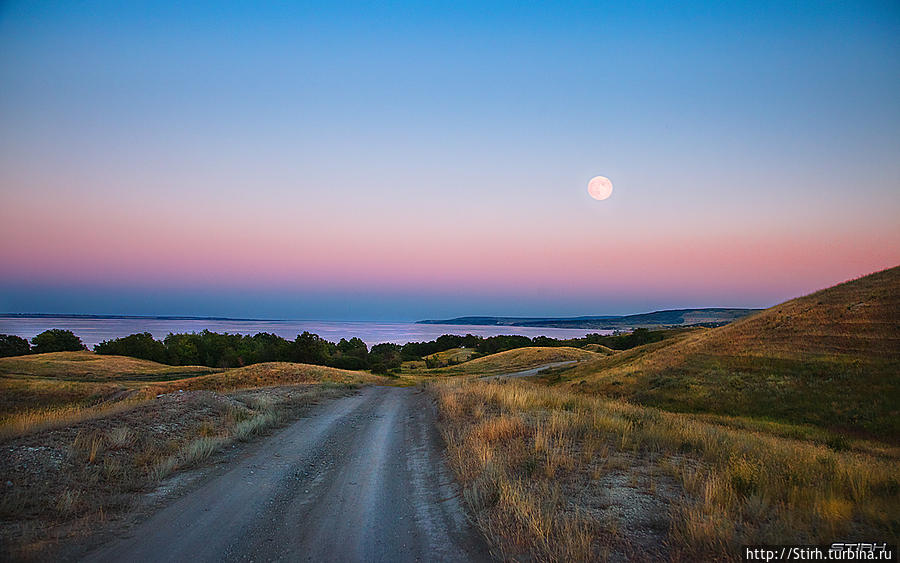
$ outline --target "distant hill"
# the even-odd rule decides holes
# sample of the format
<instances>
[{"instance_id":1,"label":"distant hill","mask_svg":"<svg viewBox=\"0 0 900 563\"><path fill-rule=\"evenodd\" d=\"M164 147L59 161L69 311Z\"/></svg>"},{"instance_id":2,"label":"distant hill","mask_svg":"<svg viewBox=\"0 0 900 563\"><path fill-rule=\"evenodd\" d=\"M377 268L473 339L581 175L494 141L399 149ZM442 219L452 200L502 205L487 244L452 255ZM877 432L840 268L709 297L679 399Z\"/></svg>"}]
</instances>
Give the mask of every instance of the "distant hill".
<instances>
[{"instance_id":1,"label":"distant hill","mask_svg":"<svg viewBox=\"0 0 900 563\"><path fill-rule=\"evenodd\" d=\"M440 320L419 320L418 324L479 325L527 327L566 328L581 329L616 330L639 328L652 328L697 325L716 326L725 324L759 311L759 309L721 308L703 308L659 311L648 313L620 316L585 316L569 318L534 318L471 316Z\"/></svg>"},{"instance_id":2,"label":"distant hill","mask_svg":"<svg viewBox=\"0 0 900 563\"><path fill-rule=\"evenodd\" d=\"M563 376L568 383L584 391L603 394L672 410L750 416L864 432L900 441L900 267L895 267L798 298L718 328L704 329L579 365Z\"/></svg>"}]
</instances>

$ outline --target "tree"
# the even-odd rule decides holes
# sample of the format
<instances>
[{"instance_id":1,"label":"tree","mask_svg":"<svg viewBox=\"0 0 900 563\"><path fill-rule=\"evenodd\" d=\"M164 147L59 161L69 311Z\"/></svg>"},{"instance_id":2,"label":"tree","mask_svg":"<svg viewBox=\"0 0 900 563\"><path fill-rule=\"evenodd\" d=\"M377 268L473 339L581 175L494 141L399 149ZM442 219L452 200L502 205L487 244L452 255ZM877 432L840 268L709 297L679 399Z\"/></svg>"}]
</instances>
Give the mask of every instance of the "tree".
<instances>
[{"instance_id":1,"label":"tree","mask_svg":"<svg viewBox=\"0 0 900 563\"><path fill-rule=\"evenodd\" d=\"M94 347L94 351L99 354L116 355L121 355L134 357L164 363L167 361L167 353L165 345L162 342L155 340L149 332L134 334L121 338L104 341Z\"/></svg>"},{"instance_id":2,"label":"tree","mask_svg":"<svg viewBox=\"0 0 900 563\"><path fill-rule=\"evenodd\" d=\"M79 351L87 349L80 339L70 331L61 329L50 329L39 334L32 339L33 353L41 353L65 351Z\"/></svg>"},{"instance_id":3,"label":"tree","mask_svg":"<svg viewBox=\"0 0 900 563\"><path fill-rule=\"evenodd\" d=\"M395 370L401 367L402 360L401 353L401 345L390 343L381 343L373 346L368 356L370 368L373 373L382 374L388 374L391 370Z\"/></svg>"},{"instance_id":4,"label":"tree","mask_svg":"<svg viewBox=\"0 0 900 563\"><path fill-rule=\"evenodd\" d=\"M345 355L365 358L368 353L367 345L359 337L353 337L348 341L342 338L337 345L339 351Z\"/></svg>"},{"instance_id":5,"label":"tree","mask_svg":"<svg viewBox=\"0 0 900 563\"><path fill-rule=\"evenodd\" d=\"M337 354L333 355L327 363L327 365L344 369L357 370L366 369L368 366L368 347L360 338L354 337L349 340L342 338L338 343L336 347Z\"/></svg>"},{"instance_id":6,"label":"tree","mask_svg":"<svg viewBox=\"0 0 900 563\"><path fill-rule=\"evenodd\" d=\"M27 340L18 336L10 335L0 334L0 357L15 356L29 354L31 350Z\"/></svg>"},{"instance_id":7,"label":"tree","mask_svg":"<svg viewBox=\"0 0 900 563\"><path fill-rule=\"evenodd\" d=\"M317 335L304 330L304 333L298 335L293 343L291 350L291 360L295 362L311 364L323 364L327 358L328 354L329 343Z\"/></svg>"}]
</instances>

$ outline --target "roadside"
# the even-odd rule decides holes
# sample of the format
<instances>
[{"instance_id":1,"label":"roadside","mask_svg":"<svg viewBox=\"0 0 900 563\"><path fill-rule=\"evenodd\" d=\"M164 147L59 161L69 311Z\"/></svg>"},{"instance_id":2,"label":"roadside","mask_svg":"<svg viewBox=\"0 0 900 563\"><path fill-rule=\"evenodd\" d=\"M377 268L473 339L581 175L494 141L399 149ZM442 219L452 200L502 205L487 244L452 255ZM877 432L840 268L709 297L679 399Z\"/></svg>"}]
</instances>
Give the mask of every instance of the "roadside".
<instances>
[{"instance_id":1,"label":"roadside","mask_svg":"<svg viewBox=\"0 0 900 563\"><path fill-rule=\"evenodd\" d=\"M320 401L345 396L354 389L348 385L322 384L237 390L226 393L207 391L174 391L137 404L123 404L122 408L67 425L34 432L2 441L0 445L0 474L3 493L0 497L0 552L4 559L45 559L63 543L75 542L92 534L98 527L111 526L137 509L144 508L146 492L154 499L165 497L170 486L166 478L181 470L197 467L219 451L240 441L246 441L287 420L301 416Z\"/></svg>"},{"instance_id":2,"label":"roadside","mask_svg":"<svg viewBox=\"0 0 900 563\"><path fill-rule=\"evenodd\" d=\"M840 538L885 538L889 544L897 539L898 502L896 459L766 433L760 428L727 427L699 416L672 413L547 386L521 379L450 378L430 381L428 388L438 399L440 429L447 445L448 462L463 487L466 504L493 551L502 559L579 561L612 560L740 560L740 546L770 543L825 544Z\"/></svg>"}]
</instances>

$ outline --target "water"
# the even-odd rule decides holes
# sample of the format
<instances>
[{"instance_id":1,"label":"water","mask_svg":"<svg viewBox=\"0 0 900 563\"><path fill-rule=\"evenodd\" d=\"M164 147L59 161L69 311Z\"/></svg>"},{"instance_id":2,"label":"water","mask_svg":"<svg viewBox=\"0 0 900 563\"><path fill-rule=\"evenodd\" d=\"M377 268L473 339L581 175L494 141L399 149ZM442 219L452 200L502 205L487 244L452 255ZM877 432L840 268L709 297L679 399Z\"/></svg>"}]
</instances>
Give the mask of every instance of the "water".
<instances>
[{"instance_id":1,"label":"water","mask_svg":"<svg viewBox=\"0 0 900 563\"><path fill-rule=\"evenodd\" d=\"M90 348L102 341L148 331L157 339L162 339L169 333L186 333L206 330L221 333L255 334L261 332L273 333L291 340L304 331L314 333L327 340L336 342L343 338L359 337L369 346L386 342L402 344L412 341L430 341L444 334L489 336L502 335L546 336L561 339L581 337L589 333L609 334L613 332L594 329L568 329L496 326L416 324L407 322L327 321L267 321L245 320L180 319L128 318L83 318L49 317L33 318L0 316L0 334L11 334L30 339L44 330L55 328L70 330L75 334Z\"/></svg>"}]
</instances>

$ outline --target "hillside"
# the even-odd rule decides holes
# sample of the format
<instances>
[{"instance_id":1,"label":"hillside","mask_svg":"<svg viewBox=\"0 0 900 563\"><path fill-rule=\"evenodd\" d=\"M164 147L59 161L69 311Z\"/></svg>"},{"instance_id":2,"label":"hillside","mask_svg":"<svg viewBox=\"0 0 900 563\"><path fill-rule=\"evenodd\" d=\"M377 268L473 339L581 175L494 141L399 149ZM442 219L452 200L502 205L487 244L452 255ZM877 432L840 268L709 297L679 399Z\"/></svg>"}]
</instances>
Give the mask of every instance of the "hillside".
<instances>
[{"instance_id":1,"label":"hillside","mask_svg":"<svg viewBox=\"0 0 900 563\"><path fill-rule=\"evenodd\" d=\"M147 379L152 380L173 379L213 373L222 370L201 366L171 366L147 360L124 356L100 355L87 351L57 352L0 358L0 376L30 376L91 381L114 380L134 380Z\"/></svg>"},{"instance_id":2,"label":"hillside","mask_svg":"<svg viewBox=\"0 0 900 563\"><path fill-rule=\"evenodd\" d=\"M619 351L600 344L588 344L581 347L582 349L597 353L604 355L611 355Z\"/></svg>"},{"instance_id":3,"label":"hillside","mask_svg":"<svg viewBox=\"0 0 900 563\"><path fill-rule=\"evenodd\" d=\"M671 410L759 417L875 435L895 441L900 437L898 414L900 359L900 266L854 280L787 302L722 327L697 331L678 338L658 343L580 365L565 373L564 382L582 391L598 393Z\"/></svg>"},{"instance_id":4,"label":"hillside","mask_svg":"<svg viewBox=\"0 0 900 563\"><path fill-rule=\"evenodd\" d=\"M389 379L367 373L313 365L282 362L271 362L227 370L196 366L170 366L123 356L101 355L85 352L61 352L4 358L0 359L0 430L17 417L49 414L52 409L78 409L110 404L127 399L153 397L161 393L194 390L208 390L227 391L237 389L281 385L386 383Z\"/></svg>"},{"instance_id":5,"label":"hillside","mask_svg":"<svg viewBox=\"0 0 900 563\"><path fill-rule=\"evenodd\" d=\"M651 328L698 325L718 325L731 322L760 310L756 309L724 308L701 308L658 311L648 313L620 316L585 316L569 318L532 318L471 316L440 320L422 320L417 323L425 324L474 325L559 328L611 330L624 330L636 328Z\"/></svg>"},{"instance_id":6,"label":"hillside","mask_svg":"<svg viewBox=\"0 0 900 563\"><path fill-rule=\"evenodd\" d=\"M447 376L460 375L493 375L520 371L556 362L575 360L582 361L596 358L597 354L586 350L569 347L527 347L500 352L447 367L432 369L420 369L413 371L415 375Z\"/></svg>"}]
</instances>

